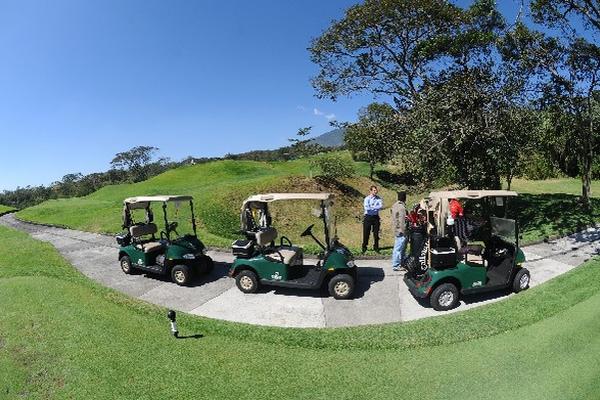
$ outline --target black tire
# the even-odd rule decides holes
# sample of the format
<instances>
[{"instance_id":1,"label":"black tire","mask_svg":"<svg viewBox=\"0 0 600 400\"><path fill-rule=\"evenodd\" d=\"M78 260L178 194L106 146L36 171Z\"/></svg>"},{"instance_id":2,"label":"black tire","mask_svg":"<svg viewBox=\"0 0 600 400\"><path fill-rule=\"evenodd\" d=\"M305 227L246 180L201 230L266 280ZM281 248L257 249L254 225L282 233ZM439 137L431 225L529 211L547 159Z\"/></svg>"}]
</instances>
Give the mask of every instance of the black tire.
<instances>
[{"instance_id":1,"label":"black tire","mask_svg":"<svg viewBox=\"0 0 600 400\"><path fill-rule=\"evenodd\" d=\"M254 293L258 290L259 282L257 276L253 271L249 270L243 270L235 278L238 289L244 293Z\"/></svg>"},{"instance_id":2,"label":"black tire","mask_svg":"<svg viewBox=\"0 0 600 400\"><path fill-rule=\"evenodd\" d=\"M513 283L512 288L515 293L525 290L529 287L530 281L530 272L525 268L520 268L513 279Z\"/></svg>"},{"instance_id":3,"label":"black tire","mask_svg":"<svg viewBox=\"0 0 600 400\"><path fill-rule=\"evenodd\" d=\"M189 266L185 265L177 265L172 268L171 273L171 277L172 281L180 286L185 286L190 284L193 278L192 270Z\"/></svg>"},{"instance_id":4,"label":"black tire","mask_svg":"<svg viewBox=\"0 0 600 400\"><path fill-rule=\"evenodd\" d=\"M349 299L353 295L355 287L355 283L354 279L351 275L347 274L338 274L331 278L328 285L329 294L336 299Z\"/></svg>"},{"instance_id":5,"label":"black tire","mask_svg":"<svg viewBox=\"0 0 600 400\"><path fill-rule=\"evenodd\" d=\"M137 272L136 268L132 266L131 259L127 256L122 256L120 259L120 266L123 272L128 275L133 274Z\"/></svg>"},{"instance_id":6,"label":"black tire","mask_svg":"<svg viewBox=\"0 0 600 400\"><path fill-rule=\"evenodd\" d=\"M443 283L434 289L430 296L430 303L432 308L437 311L446 311L456 307L458 302L459 294L457 287L451 283Z\"/></svg>"}]
</instances>

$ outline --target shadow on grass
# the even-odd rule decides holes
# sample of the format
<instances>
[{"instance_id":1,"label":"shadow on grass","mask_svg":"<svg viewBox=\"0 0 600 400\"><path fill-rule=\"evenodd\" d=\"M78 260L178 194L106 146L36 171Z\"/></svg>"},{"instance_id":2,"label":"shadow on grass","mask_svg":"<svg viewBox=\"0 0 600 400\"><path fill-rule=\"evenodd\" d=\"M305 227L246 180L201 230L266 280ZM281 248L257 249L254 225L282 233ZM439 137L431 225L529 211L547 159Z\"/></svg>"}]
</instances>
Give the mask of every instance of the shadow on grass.
<instances>
[{"instance_id":1,"label":"shadow on grass","mask_svg":"<svg viewBox=\"0 0 600 400\"><path fill-rule=\"evenodd\" d=\"M195 335L177 336L177 339L200 339L204 337L204 335L200 334L195 334Z\"/></svg>"},{"instance_id":2,"label":"shadow on grass","mask_svg":"<svg viewBox=\"0 0 600 400\"><path fill-rule=\"evenodd\" d=\"M512 200L509 215L516 217L520 225L520 229L526 243L548 238L554 236L565 236L584 229L600 220L600 199L592 197L590 210L584 209L580 202L579 196L567 194L522 194L517 198Z\"/></svg>"}]
</instances>

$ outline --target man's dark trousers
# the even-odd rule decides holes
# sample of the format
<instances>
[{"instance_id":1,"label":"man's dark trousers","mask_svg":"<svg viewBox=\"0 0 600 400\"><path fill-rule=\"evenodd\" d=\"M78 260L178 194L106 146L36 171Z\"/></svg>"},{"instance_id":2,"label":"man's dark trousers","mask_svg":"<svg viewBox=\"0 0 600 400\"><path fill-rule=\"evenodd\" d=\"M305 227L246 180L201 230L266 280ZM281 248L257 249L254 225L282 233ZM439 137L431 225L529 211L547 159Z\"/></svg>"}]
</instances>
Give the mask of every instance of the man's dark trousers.
<instances>
[{"instance_id":1,"label":"man's dark trousers","mask_svg":"<svg viewBox=\"0 0 600 400\"><path fill-rule=\"evenodd\" d=\"M369 238L371 231L373 232L374 240L374 250L379 252L379 239L380 221L380 217L377 215L365 215L363 222L363 234L362 251L365 252L368 246Z\"/></svg>"}]
</instances>

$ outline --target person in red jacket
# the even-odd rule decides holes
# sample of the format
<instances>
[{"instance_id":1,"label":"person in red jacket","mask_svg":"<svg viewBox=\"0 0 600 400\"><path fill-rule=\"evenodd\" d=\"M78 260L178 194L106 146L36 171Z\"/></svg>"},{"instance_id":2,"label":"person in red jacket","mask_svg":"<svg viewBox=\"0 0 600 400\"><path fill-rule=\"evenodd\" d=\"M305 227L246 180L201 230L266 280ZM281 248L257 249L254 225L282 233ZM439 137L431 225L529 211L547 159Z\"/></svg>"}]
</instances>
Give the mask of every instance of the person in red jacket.
<instances>
[{"instance_id":1,"label":"person in red jacket","mask_svg":"<svg viewBox=\"0 0 600 400\"><path fill-rule=\"evenodd\" d=\"M451 199L449 203L449 210L452 217L452 218L456 220L457 218L465 216L464 215L464 211L462 206L460 202L456 199Z\"/></svg>"}]
</instances>

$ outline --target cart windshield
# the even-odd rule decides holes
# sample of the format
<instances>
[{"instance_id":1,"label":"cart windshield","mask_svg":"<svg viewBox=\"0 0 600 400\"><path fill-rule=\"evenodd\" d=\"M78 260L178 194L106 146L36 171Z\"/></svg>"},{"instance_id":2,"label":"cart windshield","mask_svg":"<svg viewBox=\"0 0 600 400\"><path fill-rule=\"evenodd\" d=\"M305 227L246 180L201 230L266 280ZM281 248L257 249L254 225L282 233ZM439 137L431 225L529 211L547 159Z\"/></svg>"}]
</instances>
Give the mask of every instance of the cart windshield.
<instances>
[{"instance_id":1,"label":"cart windshield","mask_svg":"<svg viewBox=\"0 0 600 400\"><path fill-rule=\"evenodd\" d=\"M492 234L501 238L507 242L512 243L516 243L517 235L516 228L516 224L515 220L494 217L490 217L491 226Z\"/></svg>"},{"instance_id":2,"label":"cart windshield","mask_svg":"<svg viewBox=\"0 0 600 400\"><path fill-rule=\"evenodd\" d=\"M171 231L171 239L175 239L179 236L194 235L192 219L192 212L189 201L172 201L166 203L167 209L166 208L167 221L170 226L176 228ZM155 217L158 226L164 225L163 221L158 221L159 214L163 218L164 218L162 214L155 213Z\"/></svg>"}]
</instances>

